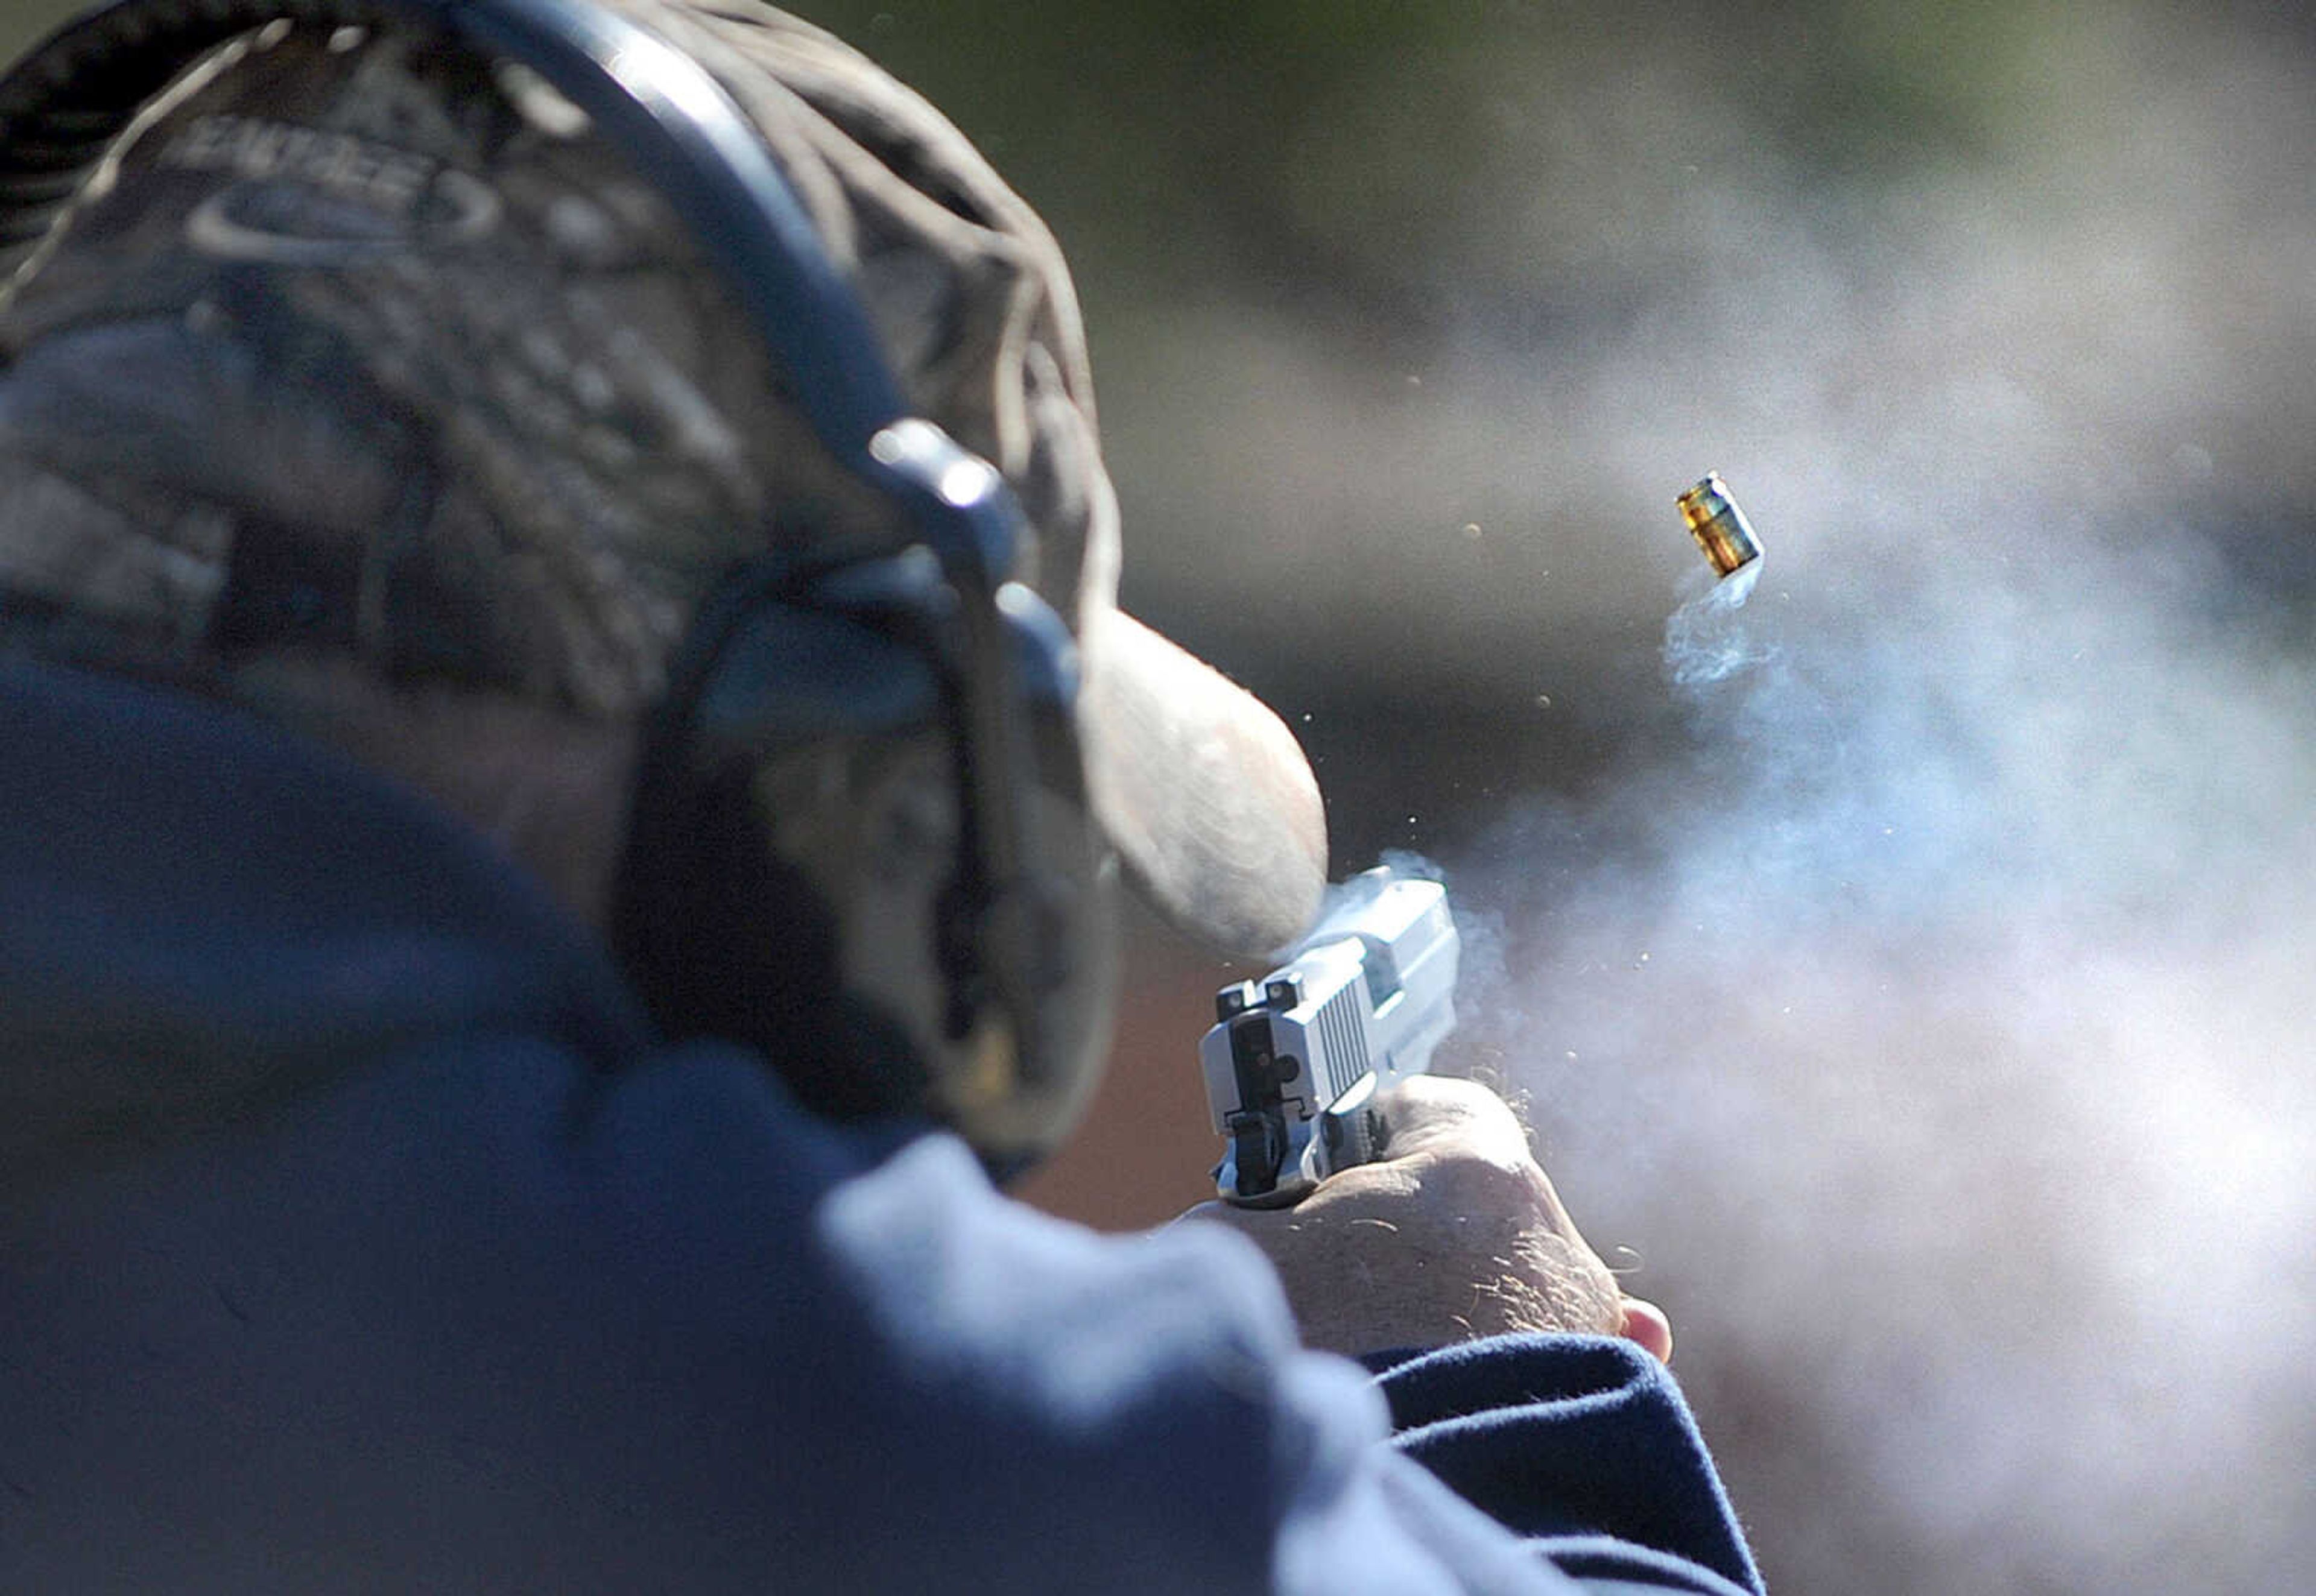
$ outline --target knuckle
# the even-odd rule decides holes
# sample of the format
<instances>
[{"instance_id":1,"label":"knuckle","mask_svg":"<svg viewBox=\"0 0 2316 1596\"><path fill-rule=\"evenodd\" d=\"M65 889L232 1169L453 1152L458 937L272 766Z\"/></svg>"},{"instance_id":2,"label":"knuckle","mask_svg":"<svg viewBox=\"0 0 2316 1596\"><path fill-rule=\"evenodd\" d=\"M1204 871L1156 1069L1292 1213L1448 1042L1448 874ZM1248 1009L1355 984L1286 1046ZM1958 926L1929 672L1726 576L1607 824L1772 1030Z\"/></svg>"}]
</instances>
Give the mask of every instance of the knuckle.
<instances>
[{"instance_id":1,"label":"knuckle","mask_svg":"<svg viewBox=\"0 0 2316 1596\"><path fill-rule=\"evenodd\" d=\"M1526 1226L1542 1222L1550 1218L1549 1189L1539 1166L1524 1156L1508 1157L1488 1150L1466 1148L1438 1154L1426 1183L1437 1186L1440 1198L1465 1211L1497 1216Z\"/></svg>"}]
</instances>

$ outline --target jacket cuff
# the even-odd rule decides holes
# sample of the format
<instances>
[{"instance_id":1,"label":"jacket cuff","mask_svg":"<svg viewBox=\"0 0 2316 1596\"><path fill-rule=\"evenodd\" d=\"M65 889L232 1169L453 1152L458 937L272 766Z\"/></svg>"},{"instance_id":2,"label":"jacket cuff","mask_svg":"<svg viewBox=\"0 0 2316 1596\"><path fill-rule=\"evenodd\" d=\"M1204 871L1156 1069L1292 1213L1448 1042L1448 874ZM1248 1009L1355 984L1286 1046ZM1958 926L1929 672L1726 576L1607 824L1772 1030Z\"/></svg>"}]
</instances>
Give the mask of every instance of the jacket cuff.
<instances>
[{"instance_id":1,"label":"jacket cuff","mask_svg":"<svg viewBox=\"0 0 2316 1596\"><path fill-rule=\"evenodd\" d=\"M1429 1352L1383 1353L1365 1360L1389 1402L1396 1444L1474 1504L1519 1534L1565 1543L1606 1537L1699 1564L1743 1591L1760 1592L1761 1582L1707 1451L1670 1372L1644 1351L1623 1340L1571 1335L1520 1335L1480 1340Z\"/></svg>"}]
</instances>

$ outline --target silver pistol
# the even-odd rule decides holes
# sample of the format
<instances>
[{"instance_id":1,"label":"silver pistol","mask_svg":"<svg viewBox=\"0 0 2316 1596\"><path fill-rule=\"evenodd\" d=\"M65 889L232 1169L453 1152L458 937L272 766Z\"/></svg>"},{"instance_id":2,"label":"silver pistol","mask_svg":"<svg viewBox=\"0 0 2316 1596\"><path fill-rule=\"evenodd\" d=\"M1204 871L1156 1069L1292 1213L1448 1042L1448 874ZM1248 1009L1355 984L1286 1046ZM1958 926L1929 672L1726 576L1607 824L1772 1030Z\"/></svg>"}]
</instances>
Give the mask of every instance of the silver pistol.
<instances>
[{"instance_id":1,"label":"silver pistol","mask_svg":"<svg viewBox=\"0 0 2316 1596\"><path fill-rule=\"evenodd\" d=\"M1284 963L1262 979L1225 986L1216 995L1217 1023L1201 1039L1200 1060L1216 1129L1228 1144L1215 1175L1219 1196L1249 1206L1291 1203L1327 1175L1377 1157L1389 1134L1376 1096L1399 1079L1427 1071L1434 1048L1452 1029L1459 941L1441 884L1378 866L1337 887L1317 926Z\"/></svg>"}]
</instances>

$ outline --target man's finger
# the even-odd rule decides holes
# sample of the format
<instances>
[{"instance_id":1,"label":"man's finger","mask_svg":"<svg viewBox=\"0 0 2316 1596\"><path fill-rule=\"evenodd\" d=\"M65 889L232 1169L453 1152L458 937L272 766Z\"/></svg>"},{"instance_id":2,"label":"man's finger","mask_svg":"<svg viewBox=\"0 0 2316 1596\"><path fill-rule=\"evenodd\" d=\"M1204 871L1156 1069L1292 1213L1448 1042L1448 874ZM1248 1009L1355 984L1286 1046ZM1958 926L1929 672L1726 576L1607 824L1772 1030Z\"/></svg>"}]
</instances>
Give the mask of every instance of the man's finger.
<instances>
[{"instance_id":1,"label":"man's finger","mask_svg":"<svg viewBox=\"0 0 2316 1596\"><path fill-rule=\"evenodd\" d=\"M1624 1319L1620 1334L1642 1347L1661 1362L1669 1364L1672 1354L1672 1331L1668 1316L1657 1305L1642 1299L1625 1297L1622 1301Z\"/></svg>"},{"instance_id":2,"label":"man's finger","mask_svg":"<svg viewBox=\"0 0 2316 1596\"><path fill-rule=\"evenodd\" d=\"M1526 1159L1530 1155L1527 1133L1510 1106L1492 1090L1468 1079L1426 1075L1409 1077L1389 1091L1379 1104L1388 1128L1388 1139L1381 1155L1389 1160L1452 1145L1459 1153L1510 1162Z\"/></svg>"}]
</instances>

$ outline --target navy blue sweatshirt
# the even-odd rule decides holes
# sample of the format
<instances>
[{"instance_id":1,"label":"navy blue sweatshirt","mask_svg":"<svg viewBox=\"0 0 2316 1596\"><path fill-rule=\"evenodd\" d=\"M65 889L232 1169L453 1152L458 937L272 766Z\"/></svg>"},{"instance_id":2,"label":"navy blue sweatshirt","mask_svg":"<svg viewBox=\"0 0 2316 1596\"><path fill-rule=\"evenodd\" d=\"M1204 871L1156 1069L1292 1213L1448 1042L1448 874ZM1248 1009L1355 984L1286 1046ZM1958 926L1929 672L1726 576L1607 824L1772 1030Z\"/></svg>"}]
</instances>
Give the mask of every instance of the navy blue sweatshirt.
<instances>
[{"instance_id":1,"label":"navy blue sweatshirt","mask_svg":"<svg viewBox=\"0 0 2316 1596\"><path fill-rule=\"evenodd\" d=\"M596 943L518 870L446 815L341 760L228 712L131 686L14 663L0 668L0 1588L11 1591L521 1591L1376 1592L1758 1591L1758 1579L1670 1378L1625 1343L1555 1336L1481 1342L1368 1370L1299 1349L1275 1280L1242 1238L1203 1225L1104 1239L1006 1201L952 1138L908 1127L833 1128L797 1108L760 1059L724 1046L659 1044Z\"/></svg>"}]
</instances>

